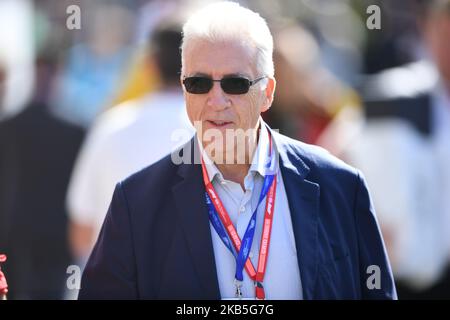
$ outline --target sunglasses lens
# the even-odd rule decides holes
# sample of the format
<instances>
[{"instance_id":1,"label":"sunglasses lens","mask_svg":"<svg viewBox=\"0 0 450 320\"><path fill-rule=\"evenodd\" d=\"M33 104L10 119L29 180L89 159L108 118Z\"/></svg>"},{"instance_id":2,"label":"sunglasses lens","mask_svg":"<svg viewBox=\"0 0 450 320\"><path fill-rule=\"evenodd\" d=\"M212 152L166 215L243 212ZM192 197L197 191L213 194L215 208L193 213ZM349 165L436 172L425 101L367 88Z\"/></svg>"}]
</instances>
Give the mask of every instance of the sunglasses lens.
<instances>
[{"instance_id":1,"label":"sunglasses lens","mask_svg":"<svg viewBox=\"0 0 450 320\"><path fill-rule=\"evenodd\" d=\"M228 94L244 94L248 92L251 85L250 80L242 77L231 77L227 78L224 78L220 81L222 90ZM189 77L185 78L183 82L187 92L194 94L204 94L209 92L213 86L213 80L209 78L205 77Z\"/></svg>"},{"instance_id":2,"label":"sunglasses lens","mask_svg":"<svg viewBox=\"0 0 450 320\"><path fill-rule=\"evenodd\" d=\"M250 87L250 82L248 79L239 77L229 77L231 78L226 78L222 79L221 84L222 90L228 94L244 94L248 92Z\"/></svg>"},{"instance_id":3,"label":"sunglasses lens","mask_svg":"<svg viewBox=\"0 0 450 320\"><path fill-rule=\"evenodd\" d=\"M212 87L213 83L211 79L204 77L189 77L183 80L183 82L185 86L187 92L194 94L203 94L209 92Z\"/></svg>"}]
</instances>

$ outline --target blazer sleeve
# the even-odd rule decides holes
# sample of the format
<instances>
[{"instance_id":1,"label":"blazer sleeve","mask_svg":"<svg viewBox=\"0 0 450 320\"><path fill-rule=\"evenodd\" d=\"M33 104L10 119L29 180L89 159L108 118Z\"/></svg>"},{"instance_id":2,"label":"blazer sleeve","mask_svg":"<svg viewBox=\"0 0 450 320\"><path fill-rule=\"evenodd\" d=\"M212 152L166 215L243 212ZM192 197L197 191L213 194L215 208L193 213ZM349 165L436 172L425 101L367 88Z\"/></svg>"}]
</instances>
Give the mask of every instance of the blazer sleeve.
<instances>
[{"instance_id":1,"label":"blazer sleeve","mask_svg":"<svg viewBox=\"0 0 450 320\"><path fill-rule=\"evenodd\" d=\"M116 186L111 203L109 208L98 239L90 256L82 277L79 295L78 299L138 299L136 280L136 269L129 212L127 206L125 196L120 182Z\"/></svg>"},{"instance_id":2,"label":"blazer sleeve","mask_svg":"<svg viewBox=\"0 0 450 320\"><path fill-rule=\"evenodd\" d=\"M358 183L355 207L355 215L358 239L359 255L360 281L361 285L362 299L397 299L397 295L391 268L388 257L377 220L373 204L369 194L367 186L362 174L358 172Z\"/></svg>"}]
</instances>

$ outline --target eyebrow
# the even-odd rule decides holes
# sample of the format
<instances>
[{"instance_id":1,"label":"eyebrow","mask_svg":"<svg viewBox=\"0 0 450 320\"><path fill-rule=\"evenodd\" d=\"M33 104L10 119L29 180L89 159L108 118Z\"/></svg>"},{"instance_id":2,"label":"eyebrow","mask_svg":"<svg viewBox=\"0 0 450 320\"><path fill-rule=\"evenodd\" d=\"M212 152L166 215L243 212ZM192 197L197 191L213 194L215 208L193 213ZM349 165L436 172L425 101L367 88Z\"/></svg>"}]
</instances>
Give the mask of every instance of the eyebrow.
<instances>
[{"instance_id":1,"label":"eyebrow","mask_svg":"<svg viewBox=\"0 0 450 320\"><path fill-rule=\"evenodd\" d=\"M226 74L221 78L239 77L243 77L248 79L252 79L251 78L249 75L242 73L229 73L231 74ZM204 73L198 72L188 76L191 77L203 77L212 78L211 75Z\"/></svg>"}]
</instances>

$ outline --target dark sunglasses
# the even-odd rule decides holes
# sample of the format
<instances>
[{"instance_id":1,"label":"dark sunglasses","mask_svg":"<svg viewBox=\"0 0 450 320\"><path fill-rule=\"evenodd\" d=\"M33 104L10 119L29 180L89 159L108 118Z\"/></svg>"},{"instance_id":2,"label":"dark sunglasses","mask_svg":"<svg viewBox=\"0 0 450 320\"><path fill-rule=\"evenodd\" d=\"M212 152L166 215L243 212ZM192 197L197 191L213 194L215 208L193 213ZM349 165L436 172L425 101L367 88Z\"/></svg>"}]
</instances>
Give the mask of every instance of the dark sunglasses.
<instances>
[{"instance_id":1,"label":"dark sunglasses","mask_svg":"<svg viewBox=\"0 0 450 320\"><path fill-rule=\"evenodd\" d=\"M192 77L186 77L183 81L186 91L192 94L203 94L207 93L211 90L213 86L213 82L219 82L222 89L225 93L234 95L245 94L249 91L250 87L266 77L266 76L261 77L254 80L250 80L246 78L242 77L226 77L219 80L215 80L207 77L199 76L194 76Z\"/></svg>"}]
</instances>

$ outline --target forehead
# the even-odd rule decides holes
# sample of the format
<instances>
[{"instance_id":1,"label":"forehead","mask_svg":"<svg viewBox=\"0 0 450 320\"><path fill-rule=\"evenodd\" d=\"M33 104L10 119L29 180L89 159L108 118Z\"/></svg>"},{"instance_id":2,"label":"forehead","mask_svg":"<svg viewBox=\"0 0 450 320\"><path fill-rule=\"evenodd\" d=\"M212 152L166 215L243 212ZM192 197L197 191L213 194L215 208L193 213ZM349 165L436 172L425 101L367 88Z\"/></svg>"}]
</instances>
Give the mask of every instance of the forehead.
<instances>
[{"instance_id":1,"label":"forehead","mask_svg":"<svg viewBox=\"0 0 450 320\"><path fill-rule=\"evenodd\" d=\"M211 76L215 78L226 75L237 74L253 77L256 75L256 62L256 49L248 45L241 44L237 42L220 42L214 43L204 40L195 40L186 49L184 62L185 64L184 68L186 75L203 74Z\"/></svg>"}]
</instances>

